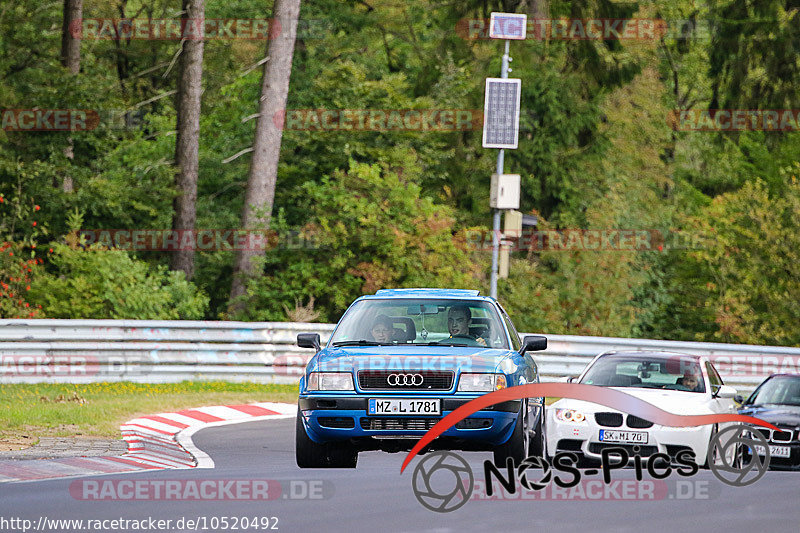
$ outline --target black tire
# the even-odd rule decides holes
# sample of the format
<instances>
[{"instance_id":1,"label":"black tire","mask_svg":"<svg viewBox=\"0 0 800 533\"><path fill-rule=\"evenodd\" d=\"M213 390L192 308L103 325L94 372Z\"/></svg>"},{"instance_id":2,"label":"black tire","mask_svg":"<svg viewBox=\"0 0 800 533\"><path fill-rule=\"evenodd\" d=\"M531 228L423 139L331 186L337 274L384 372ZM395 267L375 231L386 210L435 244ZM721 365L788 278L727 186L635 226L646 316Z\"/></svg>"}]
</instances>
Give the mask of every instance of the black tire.
<instances>
[{"instance_id":1,"label":"black tire","mask_svg":"<svg viewBox=\"0 0 800 533\"><path fill-rule=\"evenodd\" d=\"M547 459L546 443L544 430L545 424L544 420L545 416L544 405L540 409L540 416L534 431L535 433L531 437L529 448L529 455Z\"/></svg>"},{"instance_id":2,"label":"black tire","mask_svg":"<svg viewBox=\"0 0 800 533\"><path fill-rule=\"evenodd\" d=\"M493 452L495 465L499 467L505 467L507 463L507 458L510 457L514 459L515 465L519 465L529 454L530 437L527 428L528 422L527 409L527 405L524 403L515 423L515 427L509 439L504 443L496 447Z\"/></svg>"},{"instance_id":3,"label":"black tire","mask_svg":"<svg viewBox=\"0 0 800 533\"><path fill-rule=\"evenodd\" d=\"M745 463L745 450L739 445L737 445L733 452L733 456L730 458L732 462L732 466L736 468L741 468L741 465ZM716 423L713 427L709 443L709 448L714 438L719 431L719 427ZM724 461L728 459L722 459L718 453L714 453L714 459L715 464L721 460ZM706 456L706 460L701 468L706 469L710 469L710 465L708 460L708 456Z\"/></svg>"},{"instance_id":4,"label":"black tire","mask_svg":"<svg viewBox=\"0 0 800 533\"><path fill-rule=\"evenodd\" d=\"M714 423L710 437L709 442L709 449L710 451L711 444L718 431L718 425ZM710 469L710 464L708 458L708 452L705 457L705 461L701 467L703 469ZM718 457L716 453L714 455L714 460L716 461Z\"/></svg>"},{"instance_id":5,"label":"black tire","mask_svg":"<svg viewBox=\"0 0 800 533\"><path fill-rule=\"evenodd\" d=\"M316 443L309 438L301 419L302 415L298 412L296 423L296 440L295 445L297 466L301 468L356 468L358 455L358 451L348 447L346 443L328 443L320 444Z\"/></svg>"}]
</instances>

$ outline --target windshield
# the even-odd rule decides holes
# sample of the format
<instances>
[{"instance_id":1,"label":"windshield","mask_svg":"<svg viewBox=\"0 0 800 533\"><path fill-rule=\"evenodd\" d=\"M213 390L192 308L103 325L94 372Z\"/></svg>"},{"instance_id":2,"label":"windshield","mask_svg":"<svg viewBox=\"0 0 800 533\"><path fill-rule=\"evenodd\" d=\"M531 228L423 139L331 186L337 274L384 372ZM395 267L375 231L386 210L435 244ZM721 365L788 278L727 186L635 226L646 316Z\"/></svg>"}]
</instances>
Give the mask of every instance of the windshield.
<instances>
[{"instance_id":1,"label":"windshield","mask_svg":"<svg viewBox=\"0 0 800 533\"><path fill-rule=\"evenodd\" d=\"M355 345L443 345L470 346L508 349L508 339L491 302L483 301L436 299L369 299L357 302L348 310L335 331L330 342L332 346Z\"/></svg>"},{"instance_id":2,"label":"windshield","mask_svg":"<svg viewBox=\"0 0 800 533\"><path fill-rule=\"evenodd\" d=\"M599 358L587 371L580 383L602 386L652 388L675 390L704 393L705 386L698 362L695 358L678 356L670 357L657 357L637 355L620 355L616 354Z\"/></svg>"},{"instance_id":3,"label":"windshield","mask_svg":"<svg viewBox=\"0 0 800 533\"><path fill-rule=\"evenodd\" d=\"M758 405L769 404L774 404L800 406L800 377L794 377L784 376L773 378L765 382L753 395L749 400L748 404Z\"/></svg>"}]
</instances>

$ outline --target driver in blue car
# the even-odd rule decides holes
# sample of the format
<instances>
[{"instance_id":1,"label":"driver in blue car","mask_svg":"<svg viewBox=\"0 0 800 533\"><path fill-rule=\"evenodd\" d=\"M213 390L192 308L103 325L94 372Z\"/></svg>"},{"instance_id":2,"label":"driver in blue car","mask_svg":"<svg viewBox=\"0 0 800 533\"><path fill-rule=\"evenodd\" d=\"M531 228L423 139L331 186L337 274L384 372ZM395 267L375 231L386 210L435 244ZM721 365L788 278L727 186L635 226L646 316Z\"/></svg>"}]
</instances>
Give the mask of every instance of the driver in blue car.
<instances>
[{"instance_id":1,"label":"driver in blue car","mask_svg":"<svg viewBox=\"0 0 800 533\"><path fill-rule=\"evenodd\" d=\"M457 305L450 308L448 312L448 328L451 339L457 336L461 336L468 337L475 340L479 344L483 346L487 346L486 340L480 337L476 337L470 334L470 326L472 322L471 311L469 307L464 305Z\"/></svg>"},{"instance_id":2,"label":"driver in blue car","mask_svg":"<svg viewBox=\"0 0 800 533\"><path fill-rule=\"evenodd\" d=\"M391 342L394 331L392 323L388 316L381 314L376 317L371 328L370 333L372 337L376 342L383 343L387 343Z\"/></svg>"}]
</instances>

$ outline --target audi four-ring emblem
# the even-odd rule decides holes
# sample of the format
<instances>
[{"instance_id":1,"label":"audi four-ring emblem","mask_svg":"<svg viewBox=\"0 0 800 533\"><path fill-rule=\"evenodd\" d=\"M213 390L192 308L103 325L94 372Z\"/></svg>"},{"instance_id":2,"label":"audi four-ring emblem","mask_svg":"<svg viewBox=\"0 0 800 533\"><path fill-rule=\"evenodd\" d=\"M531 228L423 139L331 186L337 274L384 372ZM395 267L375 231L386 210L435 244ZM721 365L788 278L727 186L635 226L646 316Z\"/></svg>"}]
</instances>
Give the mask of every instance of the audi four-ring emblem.
<instances>
[{"instance_id":1,"label":"audi four-ring emblem","mask_svg":"<svg viewBox=\"0 0 800 533\"><path fill-rule=\"evenodd\" d=\"M390 386L421 386L424 380L422 375L418 373L416 374L395 374L397 373L388 375L387 380L387 384Z\"/></svg>"}]
</instances>

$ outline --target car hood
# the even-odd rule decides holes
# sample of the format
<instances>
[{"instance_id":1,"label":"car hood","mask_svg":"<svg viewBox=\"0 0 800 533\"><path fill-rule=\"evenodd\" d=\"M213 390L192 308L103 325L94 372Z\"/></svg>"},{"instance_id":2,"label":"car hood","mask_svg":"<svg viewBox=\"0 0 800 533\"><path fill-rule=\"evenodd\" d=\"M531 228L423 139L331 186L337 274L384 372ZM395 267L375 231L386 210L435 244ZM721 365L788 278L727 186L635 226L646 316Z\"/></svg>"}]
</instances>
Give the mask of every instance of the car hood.
<instances>
[{"instance_id":1,"label":"car hood","mask_svg":"<svg viewBox=\"0 0 800 533\"><path fill-rule=\"evenodd\" d=\"M310 371L349 371L353 369L360 370L396 370L400 371L423 370L454 370L459 369L463 372L494 372L500 363L515 352L504 349L492 349L480 347L418 346L404 345L397 346L336 347L323 349L311 363ZM503 368L503 370L513 372L515 368Z\"/></svg>"},{"instance_id":2,"label":"car hood","mask_svg":"<svg viewBox=\"0 0 800 533\"><path fill-rule=\"evenodd\" d=\"M745 407L739 410L739 414L753 416L764 420L773 424L779 424L787 426L800 426L800 407L781 405L765 405L763 406L751 406Z\"/></svg>"},{"instance_id":3,"label":"car hood","mask_svg":"<svg viewBox=\"0 0 800 533\"><path fill-rule=\"evenodd\" d=\"M633 387L611 387L611 389L620 391L645 401L667 412L683 415L708 414L713 413L707 404L708 395L701 393L671 390L637 388ZM606 412L621 412L621 411L591 402L571 399L561 399L554 403L551 407L575 409L585 413Z\"/></svg>"}]
</instances>

